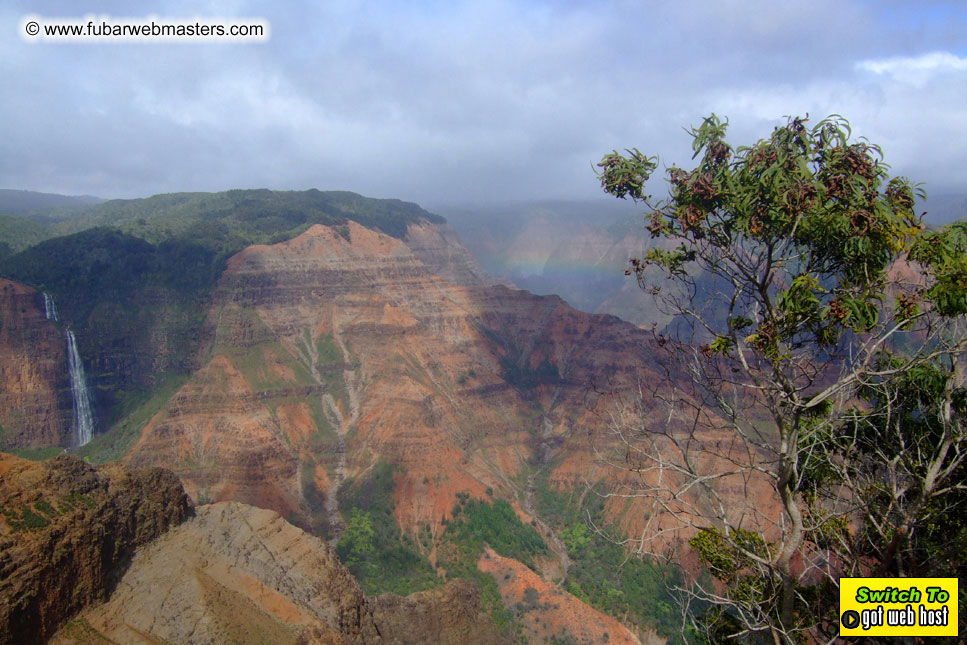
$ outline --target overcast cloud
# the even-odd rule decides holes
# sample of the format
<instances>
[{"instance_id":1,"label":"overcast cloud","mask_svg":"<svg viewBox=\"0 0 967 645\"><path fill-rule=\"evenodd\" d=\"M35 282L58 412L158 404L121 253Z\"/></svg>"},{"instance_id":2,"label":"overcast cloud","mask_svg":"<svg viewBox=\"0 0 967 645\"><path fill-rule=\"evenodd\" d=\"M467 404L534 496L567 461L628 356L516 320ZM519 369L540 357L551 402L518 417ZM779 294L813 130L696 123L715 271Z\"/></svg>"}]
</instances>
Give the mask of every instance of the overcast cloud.
<instances>
[{"instance_id":1,"label":"overcast cloud","mask_svg":"<svg viewBox=\"0 0 967 645\"><path fill-rule=\"evenodd\" d=\"M0 8L0 134L0 187L113 197L143 196L163 192L254 187L342 189L426 203L450 201L590 197L600 193L590 165L613 148L637 147L660 155L665 164L690 162L689 140L682 130L711 112L730 117L732 142L751 143L789 115L840 113L852 121L855 133L881 144L893 171L927 183L928 192L967 192L967 8L962 2L826 0L803 2L744 0L489 2L163 2L135 7L130 2L15 2ZM271 24L271 38L264 44L187 44L29 43L20 36L21 20L27 15L78 18L85 15L188 17L256 17Z\"/></svg>"}]
</instances>

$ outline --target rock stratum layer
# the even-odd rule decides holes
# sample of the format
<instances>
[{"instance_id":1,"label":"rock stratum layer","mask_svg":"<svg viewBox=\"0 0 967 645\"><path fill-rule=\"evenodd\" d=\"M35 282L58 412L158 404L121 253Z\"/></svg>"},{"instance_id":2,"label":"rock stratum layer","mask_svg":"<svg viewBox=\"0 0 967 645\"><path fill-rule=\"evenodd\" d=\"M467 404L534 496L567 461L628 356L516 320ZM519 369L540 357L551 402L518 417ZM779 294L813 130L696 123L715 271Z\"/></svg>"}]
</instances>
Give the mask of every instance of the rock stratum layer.
<instances>
[{"instance_id":1,"label":"rock stratum layer","mask_svg":"<svg viewBox=\"0 0 967 645\"><path fill-rule=\"evenodd\" d=\"M314 226L293 240L269 246L252 246L230 259L219 282L208 322L215 338L209 359L148 423L125 459L129 464L171 467L197 502L238 501L273 510L305 529L337 539L344 519L336 510L335 491L346 478L364 475L379 459L396 465L394 498L397 523L411 536L428 527L434 540L442 534L458 492L487 501L490 493L509 500L525 523L535 519L536 509L521 498L520 480L537 469L548 469L553 487L570 491L605 474L595 471L594 442L611 440L603 432L605 414L594 406L602 391L658 375L648 366L650 335L614 317L577 312L557 297L541 297L501 286L481 285L470 271L450 271L450 281L437 274L438 266L463 266L436 260L442 238L427 227L411 227L407 239L422 239L422 260L406 242L351 223L343 227ZM556 553L544 563L545 575L559 577L566 572L566 553L544 524L538 523Z\"/></svg>"},{"instance_id":2,"label":"rock stratum layer","mask_svg":"<svg viewBox=\"0 0 967 645\"><path fill-rule=\"evenodd\" d=\"M397 519L406 532L428 524L437 536L460 491L483 500L488 487L510 500L519 499L515 478L535 465L550 469L549 481L560 490L583 488L584 482L616 476L596 467L595 450L614 440L607 431L612 415L600 395L631 391L639 383L658 384L664 377L655 368L652 335L614 317L581 313L554 296L541 297L504 287L457 284L435 275L405 242L351 223L338 229L317 225L292 240L269 246L252 246L230 259L220 281L208 319L215 339L209 360L150 421L125 459L134 465L158 465L174 469L196 501L239 501L272 509L305 528L338 536L341 522L332 495L344 478L364 473L379 458L399 466L395 489ZM525 522L534 511L513 500ZM420 238L442 239L423 231Z\"/></svg>"},{"instance_id":3,"label":"rock stratum layer","mask_svg":"<svg viewBox=\"0 0 967 645\"><path fill-rule=\"evenodd\" d=\"M65 455L39 464L0 453L0 608L0 644L45 643L58 628L85 605L106 600L135 551L189 516L191 507L179 480L169 471L154 468L130 470L116 463L97 469L76 458Z\"/></svg>"},{"instance_id":4,"label":"rock stratum layer","mask_svg":"<svg viewBox=\"0 0 967 645\"><path fill-rule=\"evenodd\" d=\"M112 642L130 644L183 643L357 644L407 644L428 643L482 645L502 642L492 622L480 610L475 590L460 582L406 598L387 596L368 601L327 544L284 521L276 512L236 503L199 506L196 515L137 553L109 602L88 608L53 638L52 643Z\"/></svg>"},{"instance_id":5,"label":"rock stratum layer","mask_svg":"<svg viewBox=\"0 0 967 645\"><path fill-rule=\"evenodd\" d=\"M216 331L212 357L148 424L127 458L131 464L172 467L195 499L205 501L235 500L270 508L311 527L312 499L325 498L343 477L364 471L380 456L401 467L402 479L397 482L398 514L402 526L438 525L451 509L455 492L466 491L479 498L488 486L511 494L509 483L526 460L534 460L561 443L593 416L587 407L590 379L632 374L646 353L646 334L613 317L582 314L555 297L540 297L503 287L479 287L454 284L432 273L404 242L350 223L346 234L320 225L284 244L251 247L232 258L220 282L210 320ZM316 517L321 524L334 518Z\"/></svg>"},{"instance_id":6,"label":"rock stratum layer","mask_svg":"<svg viewBox=\"0 0 967 645\"><path fill-rule=\"evenodd\" d=\"M350 223L329 227L316 224L297 237L279 244L251 246L230 258L210 298L200 336L205 340L187 379L153 411L123 459L129 466L171 468L197 503L238 502L270 510L316 535L337 539L344 528L335 493L347 478L364 477L379 460L394 465L394 514L405 535L427 535L418 548L432 562L458 493L485 501L494 497L508 500L521 520L535 525L553 552L536 563L544 581L566 577L569 561L565 546L539 514L535 488L545 486L577 500L595 481L610 490L652 484L620 453L612 465L601 460L623 444L612 431L614 421L626 415L632 432L668 426L665 410L639 397L670 377L657 368L653 335L615 317L578 312L560 299L490 284L448 230L425 222L411 224L402 240ZM298 593L253 595L238 579L221 586L215 570L200 562L178 565L191 583L190 597L203 600L203 618L184 612L167 618L174 640L196 633L232 639L226 617L248 608L257 621L250 629L282 639L370 638L369 618L408 616L426 629L447 631L474 613L455 586L426 593L449 609L433 619L421 616L413 600L375 600L356 622L329 621L343 610L317 608ZM627 496L607 503L606 516L635 536L669 529L662 502ZM533 635L581 634L586 639L619 633L611 620L589 608L568 626L564 611L554 614L554 630ZM737 513L770 511L770 492L755 482L739 482L729 494ZM117 615L91 615L88 628L122 629L122 613L142 602L132 598L115 606ZM728 438L712 429L694 440L728 448ZM578 602L544 585L556 604ZM250 575L278 593L268 572ZM516 604L520 590L507 589L503 601ZM207 528L219 526L206 510ZM239 521L249 511L229 513Z\"/></svg>"}]
</instances>

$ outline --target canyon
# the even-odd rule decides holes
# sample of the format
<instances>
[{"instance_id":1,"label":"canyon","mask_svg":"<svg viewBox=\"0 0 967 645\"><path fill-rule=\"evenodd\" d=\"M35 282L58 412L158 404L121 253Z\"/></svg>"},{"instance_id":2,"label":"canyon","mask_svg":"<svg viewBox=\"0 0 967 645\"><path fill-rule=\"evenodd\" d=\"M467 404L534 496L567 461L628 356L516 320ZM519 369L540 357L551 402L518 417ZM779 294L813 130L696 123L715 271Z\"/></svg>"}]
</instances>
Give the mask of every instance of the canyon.
<instances>
[{"instance_id":1,"label":"canyon","mask_svg":"<svg viewBox=\"0 0 967 645\"><path fill-rule=\"evenodd\" d=\"M635 619L621 625L566 591L570 555L558 534L563 527L545 513L547 499L556 498L575 510L597 491L647 487L649 475L619 467L622 438L613 432L616 419L635 411L628 423L639 430L668 423L660 406L630 405L644 383L653 386L678 377L661 370L654 334L611 315L579 312L557 296L539 296L491 281L444 222L417 214L389 232L352 220L308 224L280 241L248 245L228 257L210 289L193 291L157 282L133 295L133 302L86 303L69 293L54 292L63 322L46 318L44 292L4 278L0 286L0 393L3 449L74 447L65 329L77 329L79 350L93 384L97 432L77 453L97 461L115 459L138 472L171 471L197 509L194 517L138 551L114 596L100 595L74 627L128 642L134 630L169 640L231 640L230 615L251 606L259 629L283 641L376 642L378 615L405 616L445 606L468 621L478 621L477 592L446 575L444 551L463 502L507 500L521 524L534 527L549 548L528 567L508 555L489 552L473 565L498 582L500 601L531 638L572 637L591 643L607 633L617 642L662 642L651 627ZM247 527L253 544L274 533L326 561L317 567L329 571L339 564L330 550L345 534L351 517L338 491L371 478L385 464L391 465L392 516L403 540L449 582L446 586L378 604L348 632L320 618L343 611L306 601L304 583L290 570L286 590L260 591L283 574L263 568L240 577L218 558L235 551L207 536L225 534L228 526ZM670 519L646 499L629 496L606 500L600 518L630 535L667 530ZM137 613L157 600L147 582L192 579L180 603L197 609L159 618L157 633ZM753 480L734 490L735 510L771 511L769 490ZM209 539L209 551L183 555L176 568L165 563ZM700 440L719 446L727 438L711 429ZM539 590L528 612L520 609L527 588ZM347 571L339 584L363 597ZM202 618L206 631L182 631ZM453 617L426 622L446 626ZM121 240L146 254L136 241ZM515 587L501 581L526 580Z\"/></svg>"}]
</instances>

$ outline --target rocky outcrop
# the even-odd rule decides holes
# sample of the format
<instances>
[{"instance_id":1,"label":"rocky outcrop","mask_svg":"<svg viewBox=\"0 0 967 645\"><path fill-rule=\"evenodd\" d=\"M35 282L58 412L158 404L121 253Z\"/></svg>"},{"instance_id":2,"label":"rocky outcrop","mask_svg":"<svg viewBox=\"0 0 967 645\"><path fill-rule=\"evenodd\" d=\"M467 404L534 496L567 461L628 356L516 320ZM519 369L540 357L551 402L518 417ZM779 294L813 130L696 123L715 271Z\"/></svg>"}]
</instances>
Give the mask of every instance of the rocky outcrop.
<instances>
[{"instance_id":1,"label":"rocky outcrop","mask_svg":"<svg viewBox=\"0 0 967 645\"><path fill-rule=\"evenodd\" d=\"M406 645L422 643L452 643L462 645L484 645L504 642L492 621L482 610L477 590L472 584L463 580L455 580L442 587L401 597L391 594L382 594L371 601L374 619L381 631L383 644L392 645Z\"/></svg>"},{"instance_id":2,"label":"rocky outcrop","mask_svg":"<svg viewBox=\"0 0 967 645\"><path fill-rule=\"evenodd\" d=\"M97 637L120 643L271 643L275 645L319 643L344 644L384 643L403 644L429 643L484 644L501 642L492 621L481 613L475 591L462 582L406 598L383 597L367 601L353 578L325 543L284 521L277 513L236 503L199 506L194 517L138 552L109 602L87 609L53 639L54 643L82 643Z\"/></svg>"},{"instance_id":3,"label":"rocky outcrop","mask_svg":"<svg viewBox=\"0 0 967 645\"><path fill-rule=\"evenodd\" d=\"M0 449L57 445L70 445L72 411L68 377L65 337L58 325L45 317L43 295L32 288L0 277Z\"/></svg>"},{"instance_id":4,"label":"rocky outcrop","mask_svg":"<svg viewBox=\"0 0 967 645\"><path fill-rule=\"evenodd\" d=\"M160 469L130 470L118 464L97 469L73 456L62 456L38 464L0 453L0 640L2 644L45 643L58 628L86 605L106 600L124 572L134 552L189 516L191 507L179 481L171 472Z\"/></svg>"},{"instance_id":5,"label":"rocky outcrop","mask_svg":"<svg viewBox=\"0 0 967 645\"><path fill-rule=\"evenodd\" d=\"M379 634L359 586L325 544L284 521L277 513L236 503L199 506L194 517L138 553L109 602L83 612L77 620L115 642L132 643L172 642L176 643L264 642L269 643L349 643L376 642ZM54 641L70 642L71 628Z\"/></svg>"}]
</instances>

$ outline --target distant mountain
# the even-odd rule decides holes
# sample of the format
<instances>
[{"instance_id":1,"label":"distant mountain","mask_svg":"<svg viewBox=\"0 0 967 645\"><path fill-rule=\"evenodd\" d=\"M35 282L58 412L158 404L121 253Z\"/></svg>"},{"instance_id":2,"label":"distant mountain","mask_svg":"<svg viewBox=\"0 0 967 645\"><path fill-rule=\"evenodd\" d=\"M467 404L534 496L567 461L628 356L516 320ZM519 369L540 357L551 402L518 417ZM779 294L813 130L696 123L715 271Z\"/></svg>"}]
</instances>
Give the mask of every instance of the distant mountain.
<instances>
[{"instance_id":1,"label":"distant mountain","mask_svg":"<svg viewBox=\"0 0 967 645\"><path fill-rule=\"evenodd\" d=\"M654 242L644 228L641 205L611 199L590 201L551 201L483 206L436 208L455 228L464 244L491 275L538 294L562 296L571 306L590 313L609 313L640 325L663 324L668 320L652 309L634 279L624 274L630 258L641 257Z\"/></svg>"},{"instance_id":2,"label":"distant mountain","mask_svg":"<svg viewBox=\"0 0 967 645\"><path fill-rule=\"evenodd\" d=\"M0 189L0 214L17 215L37 214L57 208L75 208L95 205L104 201L100 198L88 195L78 196L72 196L23 190L5 189Z\"/></svg>"},{"instance_id":3,"label":"distant mountain","mask_svg":"<svg viewBox=\"0 0 967 645\"><path fill-rule=\"evenodd\" d=\"M21 190L0 189L0 260L48 238L55 233L49 229L49 225L58 215L63 216L79 213L103 201L97 197L85 196L70 196Z\"/></svg>"},{"instance_id":4,"label":"distant mountain","mask_svg":"<svg viewBox=\"0 0 967 645\"><path fill-rule=\"evenodd\" d=\"M441 218L409 202L366 198L351 192L239 190L222 193L179 193L134 200L114 200L81 209L58 212L58 219L43 226L19 216L10 216L9 224L41 226L28 232L43 239L4 259L0 254L0 275L53 296L64 322L76 332L81 354L89 357L88 371L93 383L96 407L105 423L113 422L137 397L158 387L158 374L184 374L192 369L207 338L203 324L213 289L230 256L253 244L273 243L293 238L314 224L331 225L348 235L347 222L358 221L392 236L405 237L411 224L428 221L441 227L429 232L412 229L414 250L441 274L467 283L484 281L484 273L463 249L446 241L454 235ZM33 305L9 304L9 308L44 316L41 293L21 297ZM57 414L38 411L47 420L45 433L33 437L47 439L54 428L64 429ZM0 436L0 447L12 444L13 429ZM10 366L10 378L20 379L23 374ZM30 349L19 347L10 354L18 356ZM71 445L66 436L61 436L63 445ZM53 395L44 390L44 401Z\"/></svg>"}]
</instances>

